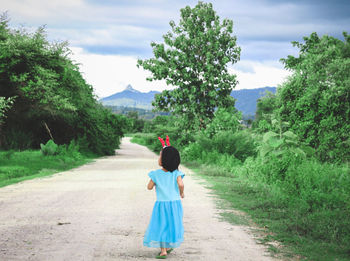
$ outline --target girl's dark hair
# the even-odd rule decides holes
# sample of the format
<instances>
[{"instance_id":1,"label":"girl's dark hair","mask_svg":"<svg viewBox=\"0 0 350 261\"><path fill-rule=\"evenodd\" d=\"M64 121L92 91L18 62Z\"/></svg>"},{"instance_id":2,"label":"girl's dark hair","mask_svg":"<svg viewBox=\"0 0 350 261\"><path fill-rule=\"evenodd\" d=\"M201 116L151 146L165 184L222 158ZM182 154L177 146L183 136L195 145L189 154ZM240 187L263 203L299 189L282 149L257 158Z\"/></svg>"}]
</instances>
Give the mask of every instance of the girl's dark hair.
<instances>
[{"instance_id":1,"label":"girl's dark hair","mask_svg":"<svg viewBox=\"0 0 350 261\"><path fill-rule=\"evenodd\" d=\"M181 160L180 159L180 155L177 149L171 146L169 146L162 149L162 157L161 159L162 163L162 167L171 172L172 172L175 170L177 170Z\"/></svg>"}]
</instances>

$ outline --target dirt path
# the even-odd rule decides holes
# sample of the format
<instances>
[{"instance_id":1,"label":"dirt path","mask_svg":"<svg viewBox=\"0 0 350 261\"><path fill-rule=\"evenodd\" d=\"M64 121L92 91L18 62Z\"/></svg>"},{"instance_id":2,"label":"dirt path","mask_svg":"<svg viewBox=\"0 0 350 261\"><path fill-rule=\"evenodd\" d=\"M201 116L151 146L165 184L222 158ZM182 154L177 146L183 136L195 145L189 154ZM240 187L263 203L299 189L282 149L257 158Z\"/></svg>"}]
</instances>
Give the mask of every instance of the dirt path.
<instances>
[{"instance_id":1,"label":"dirt path","mask_svg":"<svg viewBox=\"0 0 350 261\"><path fill-rule=\"evenodd\" d=\"M155 199L155 193L146 189L149 171L157 168L157 156L144 147L132 143L124 137L121 148L116 156L106 157L73 170L56 174L51 177L36 179L0 188L0 260L43 260L47 261L60 260L142 260L153 259L158 250L144 247L142 245L143 236L149 220ZM218 221L216 208L209 191L201 185L198 179L194 179L185 167L180 169L187 174L184 180L185 185L184 214L185 242L168 257L172 260L245 260L272 260L261 245L257 245L245 228Z\"/></svg>"}]
</instances>

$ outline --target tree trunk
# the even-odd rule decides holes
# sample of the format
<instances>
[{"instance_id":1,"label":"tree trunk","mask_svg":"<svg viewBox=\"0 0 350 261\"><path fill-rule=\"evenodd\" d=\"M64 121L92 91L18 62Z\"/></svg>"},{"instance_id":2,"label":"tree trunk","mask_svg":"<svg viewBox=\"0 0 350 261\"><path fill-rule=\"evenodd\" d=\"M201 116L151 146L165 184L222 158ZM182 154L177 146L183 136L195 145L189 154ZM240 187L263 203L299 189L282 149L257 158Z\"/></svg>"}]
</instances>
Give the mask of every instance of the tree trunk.
<instances>
[{"instance_id":1,"label":"tree trunk","mask_svg":"<svg viewBox=\"0 0 350 261\"><path fill-rule=\"evenodd\" d=\"M43 123L51 139L54 141L54 139L48 126L44 120Z\"/></svg>"}]
</instances>

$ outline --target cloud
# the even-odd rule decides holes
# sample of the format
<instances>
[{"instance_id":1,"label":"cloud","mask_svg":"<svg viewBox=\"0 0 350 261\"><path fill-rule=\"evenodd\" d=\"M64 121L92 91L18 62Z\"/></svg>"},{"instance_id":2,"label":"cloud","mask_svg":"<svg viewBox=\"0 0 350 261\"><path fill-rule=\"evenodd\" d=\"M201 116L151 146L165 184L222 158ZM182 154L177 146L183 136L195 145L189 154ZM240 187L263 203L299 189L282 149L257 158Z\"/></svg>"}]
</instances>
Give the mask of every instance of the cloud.
<instances>
[{"instance_id":1,"label":"cloud","mask_svg":"<svg viewBox=\"0 0 350 261\"><path fill-rule=\"evenodd\" d=\"M90 52L102 54L135 55L149 57L152 53L150 46L151 41L162 42L162 37L170 28L169 23L170 19L178 23L180 16L180 9L187 5L194 6L198 1L142 0L127 1L123 0L106 0L102 1L92 0L53 0L49 1L33 0L0 0L2 9L8 11L15 24L26 23L36 27L46 23L50 40L67 40L74 46L78 46ZM299 40L315 31L321 34L329 34L338 38L350 23L350 6L347 1L340 1L284 0L241 0L227 1L212 1L214 9L222 19L227 18L234 20L234 32L243 48L242 58L262 60L277 59L287 56L291 48L290 41Z\"/></svg>"},{"instance_id":2,"label":"cloud","mask_svg":"<svg viewBox=\"0 0 350 261\"><path fill-rule=\"evenodd\" d=\"M173 20L178 23L180 16L180 9L188 5L192 7L197 4L197 0L181 0L177 1L165 0L56 0L45 1L39 0L0 0L2 12L8 10L12 25L17 28L19 24L27 24L31 29L46 24L49 40L68 41L75 53L73 57L82 64L81 68L88 82L94 86L97 94L101 97L120 91L129 83L137 89L143 91L167 89L165 82L146 82L147 72L136 68L137 58L150 58L152 54L151 41L162 42L162 36L170 30L169 21ZM234 33L237 37L237 44L242 48L241 61L234 65L230 70L237 73L240 83L238 88L255 88L265 86L275 86L283 81L284 76L289 75L278 62L280 58L285 58L289 54L296 55L299 51L291 45L290 41L302 41L302 36L307 36L316 31L319 35L326 34L343 39L341 32L349 31L350 17L350 9L349 0L337 0L331 1L317 0L212 0L213 6L221 19L228 18L234 20Z\"/></svg>"},{"instance_id":3,"label":"cloud","mask_svg":"<svg viewBox=\"0 0 350 261\"><path fill-rule=\"evenodd\" d=\"M229 68L229 72L237 75L237 79L239 82L235 89L251 89L269 86L272 87L276 87L284 82L291 73L283 68L282 64L277 63L274 61L270 61L260 62L245 60L247 61L243 61L244 66L251 68L251 71L244 71L240 70L239 64L243 62L238 62L236 67L236 64Z\"/></svg>"},{"instance_id":4,"label":"cloud","mask_svg":"<svg viewBox=\"0 0 350 261\"><path fill-rule=\"evenodd\" d=\"M87 53L82 48L72 47L73 54L72 59L81 64L80 68L87 82L93 86L96 94L101 98L122 91L129 84L139 91L146 92L153 90L161 91L165 89L171 89L175 87L167 86L165 81L156 81L150 82L145 79L150 76L149 72L145 71L141 68L136 68L137 58L133 56L109 55L103 55ZM284 70L282 64L272 61L259 62L246 60L239 62L229 68L229 72L237 75L239 83L236 89L249 89L270 86L276 86L282 83L286 77L291 74L288 71Z\"/></svg>"},{"instance_id":5,"label":"cloud","mask_svg":"<svg viewBox=\"0 0 350 261\"><path fill-rule=\"evenodd\" d=\"M152 82L146 81L146 78L150 76L150 74L142 69L136 67L137 62L137 58L133 56L109 55L92 54L85 52L82 48L76 47L72 47L71 49L73 53L72 58L75 61L80 64L80 69L86 81L94 87L95 93L97 95L101 98L123 90L129 83L137 90L144 92L148 92L152 90L163 91L161 90L173 88L166 85L165 81L156 81Z\"/></svg>"},{"instance_id":6,"label":"cloud","mask_svg":"<svg viewBox=\"0 0 350 261\"><path fill-rule=\"evenodd\" d=\"M243 73L249 73L254 74L255 72L254 67L251 62L249 62L242 60L244 61L239 61L238 63L234 65L235 70Z\"/></svg>"},{"instance_id":7,"label":"cloud","mask_svg":"<svg viewBox=\"0 0 350 261\"><path fill-rule=\"evenodd\" d=\"M289 55L298 55L298 49L292 46L291 42L259 41L243 41L245 42L238 41L238 44L241 48L241 60L254 60L258 62L267 61L273 60L277 62L282 58L286 58Z\"/></svg>"}]
</instances>

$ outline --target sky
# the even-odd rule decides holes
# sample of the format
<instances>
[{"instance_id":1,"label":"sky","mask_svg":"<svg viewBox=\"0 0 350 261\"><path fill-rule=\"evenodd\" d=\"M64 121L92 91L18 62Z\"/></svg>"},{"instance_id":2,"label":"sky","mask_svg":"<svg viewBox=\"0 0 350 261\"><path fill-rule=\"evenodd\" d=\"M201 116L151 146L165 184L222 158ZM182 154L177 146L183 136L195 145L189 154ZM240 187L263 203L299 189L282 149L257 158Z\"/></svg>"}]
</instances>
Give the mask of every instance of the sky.
<instances>
[{"instance_id":1,"label":"sky","mask_svg":"<svg viewBox=\"0 0 350 261\"><path fill-rule=\"evenodd\" d=\"M163 42L161 37L171 29L169 23L172 19L177 24L180 19L180 9L188 5L194 7L199 1L169 0L11 0L0 0L0 12L7 11L10 19L10 25L15 28L23 26L29 30L34 30L40 26L45 25L49 41L68 41L72 53L72 59L78 63L82 73L87 82L93 86L97 96L101 98L123 90L130 83L134 89L144 92L155 90L159 91L174 88L161 81L149 82L145 80L150 73L136 66L137 59L147 59L153 57L150 42ZM342 31L350 32L350 0L215 0L210 2L221 19L227 18L233 20L234 26L233 33L237 38L237 45L242 48L240 62L229 66L229 72L237 75L238 83L235 89L248 89L269 86L279 86L291 73L285 69L279 59L285 58L289 55L298 55L298 49L292 46L291 41L302 41L304 36L309 36L312 32L316 32L321 36L325 34L342 39Z\"/></svg>"}]
</instances>

